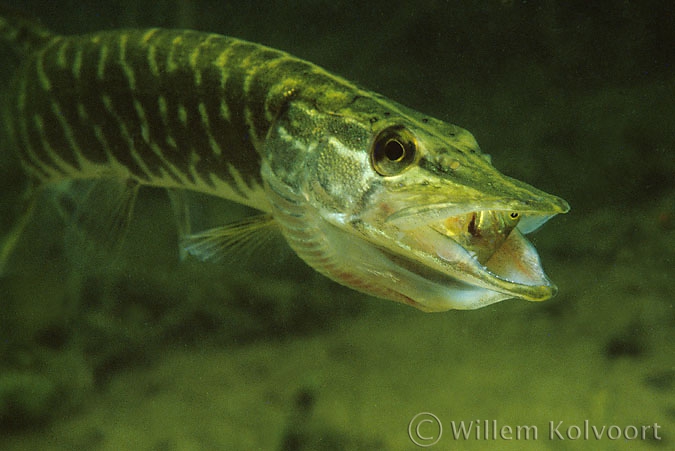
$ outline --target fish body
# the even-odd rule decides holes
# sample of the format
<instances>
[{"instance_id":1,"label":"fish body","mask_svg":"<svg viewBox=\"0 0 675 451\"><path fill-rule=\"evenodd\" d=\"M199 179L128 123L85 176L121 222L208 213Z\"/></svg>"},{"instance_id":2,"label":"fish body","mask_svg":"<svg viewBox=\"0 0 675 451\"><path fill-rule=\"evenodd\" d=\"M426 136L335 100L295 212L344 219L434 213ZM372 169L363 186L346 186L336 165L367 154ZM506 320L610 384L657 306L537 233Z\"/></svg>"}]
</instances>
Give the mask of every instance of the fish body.
<instances>
[{"instance_id":1,"label":"fish body","mask_svg":"<svg viewBox=\"0 0 675 451\"><path fill-rule=\"evenodd\" d=\"M246 205L264 213L260 220L185 236L184 248L197 257L210 258L226 250L242 230L246 234L268 222L278 227L294 251L313 268L338 282L368 294L405 303L427 311L476 308L512 297L543 301L557 290L543 273L536 251L523 236L552 216L570 209L565 201L498 173L468 131L422 114L362 88L315 65L269 47L219 35L186 30L115 30L79 36L59 36L19 18L0 18L0 35L23 56L2 106L5 130L35 188L50 187L64 180L115 179L129 186L148 186L201 192ZM0 258L9 256L10 245L6 244Z\"/></svg>"}]
</instances>

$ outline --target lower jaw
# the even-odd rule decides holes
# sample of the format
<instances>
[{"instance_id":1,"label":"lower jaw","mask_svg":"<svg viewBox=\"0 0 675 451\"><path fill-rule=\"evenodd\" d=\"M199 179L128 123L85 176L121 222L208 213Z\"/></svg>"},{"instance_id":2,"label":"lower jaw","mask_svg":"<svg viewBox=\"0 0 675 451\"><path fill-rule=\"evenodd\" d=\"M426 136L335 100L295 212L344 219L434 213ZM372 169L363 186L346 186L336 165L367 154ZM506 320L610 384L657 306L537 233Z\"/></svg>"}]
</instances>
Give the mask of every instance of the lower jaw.
<instances>
[{"instance_id":1,"label":"lower jaw","mask_svg":"<svg viewBox=\"0 0 675 451\"><path fill-rule=\"evenodd\" d=\"M440 234L429 228L420 230L408 236L408 246L415 244L420 253L419 260L396 253L394 249L382 249L388 259L395 265L400 267L433 285L447 287L448 297L457 292L463 296L470 293L477 298L483 299L475 302L485 305L509 298L521 298L531 301L541 301L554 296L557 290L542 271L536 249L515 229L497 250L483 264L473 255L448 237L444 237L445 241L439 242Z\"/></svg>"}]
</instances>

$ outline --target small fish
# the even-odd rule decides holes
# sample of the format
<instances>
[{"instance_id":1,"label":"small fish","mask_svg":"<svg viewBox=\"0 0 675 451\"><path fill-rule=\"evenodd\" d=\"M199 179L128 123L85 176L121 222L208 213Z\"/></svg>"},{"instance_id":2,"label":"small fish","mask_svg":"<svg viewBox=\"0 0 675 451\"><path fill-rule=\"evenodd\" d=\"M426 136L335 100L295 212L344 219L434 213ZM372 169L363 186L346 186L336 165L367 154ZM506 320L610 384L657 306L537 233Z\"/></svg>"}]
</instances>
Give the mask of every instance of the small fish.
<instances>
[{"instance_id":1,"label":"small fish","mask_svg":"<svg viewBox=\"0 0 675 451\"><path fill-rule=\"evenodd\" d=\"M544 274L537 252L524 236L553 216L570 210L567 202L499 173L468 131L412 110L358 86L315 65L269 47L215 34L161 29L107 31L79 36L61 36L7 11L0 11L0 38L22 58L2 105L5 131L31 181L31 202L0 250L0 267L7 259L31 213L38 191L88 179L114 183L114 189L92 189L85 197L90 199L85 210L108 207L113 238L125 231L139 186L166 187L177 218L183 252L204 259L216 260L244 242L257 240L262 230L279 229L292 249L311 267L335 281L365 293L431 311L479 308L511 297L540 302L553 296L557 289ZM184 193L192 190L256 208L262 215L210 230L192 233ZM86 229L88 221L84 217L78 222Z\"/></svg>"}]
</instances>

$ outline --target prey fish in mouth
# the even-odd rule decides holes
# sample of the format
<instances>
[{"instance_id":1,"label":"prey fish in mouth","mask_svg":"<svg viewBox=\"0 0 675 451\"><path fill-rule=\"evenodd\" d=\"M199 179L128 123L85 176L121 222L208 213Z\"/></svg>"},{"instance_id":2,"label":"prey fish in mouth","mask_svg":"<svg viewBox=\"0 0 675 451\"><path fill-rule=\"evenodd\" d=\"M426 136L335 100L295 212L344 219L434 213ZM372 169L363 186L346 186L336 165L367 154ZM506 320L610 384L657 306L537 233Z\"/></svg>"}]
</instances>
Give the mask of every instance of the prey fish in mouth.
<instances>
[{"instance_id":1,"label":"prey fish in mouth","mask_svg":"<svg viewBox=\"0 0 675 451\"><path fill-rule=\"evenodd\" d=\"M438 224L430 225L433 229L457 242L461 246L475 257L481 264L485 264L488 259L498 250L519 222L519 212L481 211L447 218Z\"/></svg>"}]
</instances>

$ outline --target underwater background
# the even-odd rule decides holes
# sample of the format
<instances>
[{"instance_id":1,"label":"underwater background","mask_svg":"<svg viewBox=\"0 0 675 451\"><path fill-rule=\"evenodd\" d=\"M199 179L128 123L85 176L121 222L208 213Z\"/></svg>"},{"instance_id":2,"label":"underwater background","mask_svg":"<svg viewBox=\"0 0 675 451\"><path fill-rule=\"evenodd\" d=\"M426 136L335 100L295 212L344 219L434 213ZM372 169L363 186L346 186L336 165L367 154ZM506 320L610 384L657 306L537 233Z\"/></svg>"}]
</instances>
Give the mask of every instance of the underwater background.
<instances>
[{"instance_id":1,"label":"underwater background","mask_svg":"<svg viewBox=\"0 0 675 451\"><path fill-rule=\"evenodd\" d=\"M670 1L475 1L359 2L307 0L293 2L191 1L186 0L114 1L21 0L12 5L64 35L124 27L181 27L231 35L285 50L408 106L471 131L499 171L568 200L573 211L555 218L532 236L548 274L561 290L556 298L542 303L509 300L477 310L429 314L343 288L312 271L280 242L218 264L179 261L175 226L166 196L159 190L143 189L127 241L116 258L85 265L63 237L66 226L45 198L0 282L0 449L165 450L407 450L439 440L432 449L671 449L675 448L675 7ZM26 181L11 148L0 147L0 237L16 222ZM247 212L226 202L202 199L203 207L214 220ZM0 85L6 85L17 60L1 48ZM537 428L538 436L515 436L525 426ZM466 438L456 432L460 425L473 428Z\"/></svg>"}]
</instances>

